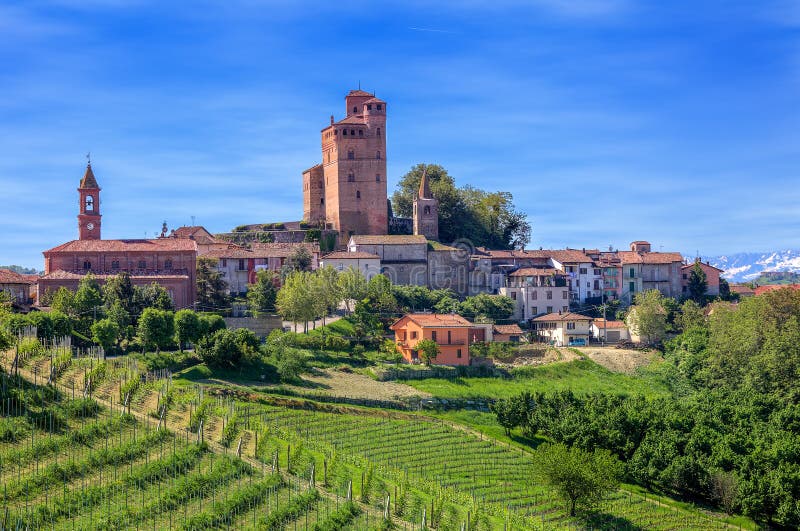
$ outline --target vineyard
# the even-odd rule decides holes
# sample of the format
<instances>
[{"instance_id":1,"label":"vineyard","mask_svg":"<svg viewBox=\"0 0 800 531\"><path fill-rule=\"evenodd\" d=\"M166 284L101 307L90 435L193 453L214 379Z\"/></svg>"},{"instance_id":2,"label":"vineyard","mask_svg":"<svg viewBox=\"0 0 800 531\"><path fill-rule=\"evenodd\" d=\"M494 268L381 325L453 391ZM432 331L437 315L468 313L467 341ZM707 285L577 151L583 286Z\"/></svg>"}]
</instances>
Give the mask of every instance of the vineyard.
<instances>
[{"instance_id":1,"label":"vineyard","mask_svg":"<svg viewBox=\"0 0 800 531\"><path fill-rule=\"evenodd\" d=\"M219 387L175 383L168 371L149 372L131 359L102 360L91 353L84 357L69 357L53 348L42 348L21 356L19 350L3 354L0 438L1 528L122 529L126 528L361 529L541 529L575 528L638 529L723 529L727 525L696 512L680 511L626 491L618 491L592 515L572 520L555 494L536 482L536 463L530 454L438 420L376 410L360 411L293 400L284 407L262 403L258 396Z\"/></svg>"}]
</instances>

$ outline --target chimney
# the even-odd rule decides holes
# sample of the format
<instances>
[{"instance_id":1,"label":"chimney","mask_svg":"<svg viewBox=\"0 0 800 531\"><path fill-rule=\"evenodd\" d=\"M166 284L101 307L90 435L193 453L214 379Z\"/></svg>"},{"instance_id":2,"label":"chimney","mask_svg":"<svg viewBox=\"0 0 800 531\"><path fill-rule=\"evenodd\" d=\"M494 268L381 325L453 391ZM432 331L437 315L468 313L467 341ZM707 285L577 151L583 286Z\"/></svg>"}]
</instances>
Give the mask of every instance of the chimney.
<instances>
[{"instance_id":1,"label":"chimney","mask_svg":"<svg viewBox=\"0 0 800 531\"><path fill-rule=\"evenodd\" d=\"M332 114L330 117L330 124L333 125L334 123L334 117Z\"/></svg>"}]
</instances>

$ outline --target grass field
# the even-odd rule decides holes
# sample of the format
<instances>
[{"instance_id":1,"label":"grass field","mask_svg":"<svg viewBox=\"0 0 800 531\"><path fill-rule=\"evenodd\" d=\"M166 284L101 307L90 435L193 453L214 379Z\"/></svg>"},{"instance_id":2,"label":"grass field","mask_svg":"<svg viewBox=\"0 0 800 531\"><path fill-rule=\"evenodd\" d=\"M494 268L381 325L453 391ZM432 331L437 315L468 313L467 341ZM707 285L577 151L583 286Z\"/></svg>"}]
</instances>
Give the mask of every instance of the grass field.
<instances>
[{"instance_id":1,"label":"grass field","mask_svg":"<svg viewBox=\"0 0 800 531\"><path fill-rule=\"evenodd\" d=\"M537 392L548 392L571 390L577 394L601 392L631 395L636 394L647 396L661 396L669 394L669 386L656 371L640 371L631 375L613 372L586 358L567 362L561 362L542 366L513 369L511 378L488 377L484 378L477 377L448 379L434 378L405 381L408 385L441 398L508 398L524 391Z\"/></svg>"}]
</instances>

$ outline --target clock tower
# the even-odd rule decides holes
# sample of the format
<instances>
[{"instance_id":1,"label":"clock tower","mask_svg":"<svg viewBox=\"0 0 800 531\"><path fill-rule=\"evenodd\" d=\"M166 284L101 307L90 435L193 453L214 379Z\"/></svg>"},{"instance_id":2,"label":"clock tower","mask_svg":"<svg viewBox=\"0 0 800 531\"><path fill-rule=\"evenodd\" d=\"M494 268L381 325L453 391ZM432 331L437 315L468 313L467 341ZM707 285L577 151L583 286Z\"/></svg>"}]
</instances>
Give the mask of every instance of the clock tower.
<instances>
[{"instance_id":1,"label":"clock tower","mask_svg":"<svg viewBox=\"0 0 800 531\"><path fill-rule=\"evenodd\" d=\"M81 181L78 189L79 195L79 213L78 217L79 235L79 240L97 240L101 239L100 189L92 170L91 163L88 163L85 173Z\"/></svg>"}]
</instances>

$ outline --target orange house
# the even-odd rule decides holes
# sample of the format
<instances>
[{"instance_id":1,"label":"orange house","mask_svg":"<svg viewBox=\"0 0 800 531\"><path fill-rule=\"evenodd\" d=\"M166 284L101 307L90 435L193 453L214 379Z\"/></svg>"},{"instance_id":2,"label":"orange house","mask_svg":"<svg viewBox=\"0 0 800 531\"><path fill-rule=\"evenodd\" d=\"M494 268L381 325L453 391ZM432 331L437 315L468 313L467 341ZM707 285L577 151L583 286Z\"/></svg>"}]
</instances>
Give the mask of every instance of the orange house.
<instances>
[{"instance_id":1,"label":"orange house","mask_svg":"<svg viewBox=\"0 0 800 531\"><path fill-rule=\"evenodd\" d=\"M444 314L412 313L404 316L394 323L390 328L395 331L396 344L404 359L410 363L421 363L421 357L416 348L417 344L423 339L429 339L434 341L438 344L440 352L432 363L442 365L470 365L469 344L469 335L472 324L460 315L452 314Z\"/></svg>"}]
</instances>

